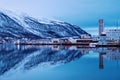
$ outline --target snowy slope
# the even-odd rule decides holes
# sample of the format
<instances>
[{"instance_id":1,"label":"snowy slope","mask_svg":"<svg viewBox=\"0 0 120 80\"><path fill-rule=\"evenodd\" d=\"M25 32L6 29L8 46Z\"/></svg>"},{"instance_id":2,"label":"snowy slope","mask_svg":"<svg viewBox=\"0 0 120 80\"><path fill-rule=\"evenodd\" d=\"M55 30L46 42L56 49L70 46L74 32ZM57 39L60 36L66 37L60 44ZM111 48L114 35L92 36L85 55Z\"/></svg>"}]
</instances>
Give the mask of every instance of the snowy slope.
<instances>
[{"instance_id":1,"label":"snowy slope","mask_svg":"<svg viewBox=\"0 0 120 80\"><path fill-rule=\"evenodd\" d=\"M47 20L39 20L29 16L24 15L20 16L17 15L10 11L6 11L2 10L1 12L0 10L0 36L3 37L9 37L22 38L26 37L24 38L45 38L50 37L54 38L57 37L57 38L61 37L65 37L80 36L82 34L89 34L80 28L80 27L72 25L68 23L59 21L49 20L45 19Z\"/></svg>"}]
</instances>

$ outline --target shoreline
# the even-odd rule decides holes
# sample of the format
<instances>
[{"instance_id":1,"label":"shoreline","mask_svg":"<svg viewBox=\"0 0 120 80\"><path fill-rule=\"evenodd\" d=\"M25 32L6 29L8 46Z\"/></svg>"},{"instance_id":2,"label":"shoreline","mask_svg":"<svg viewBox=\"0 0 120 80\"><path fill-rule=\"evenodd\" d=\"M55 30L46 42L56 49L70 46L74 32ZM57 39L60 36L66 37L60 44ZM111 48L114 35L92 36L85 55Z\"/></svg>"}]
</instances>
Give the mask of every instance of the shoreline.
<instances>
[{"instance_id":1,"label":"shoreline","mask_svg":"<svg viewBox=\"0 0 120 80\"><path fill-rule=\"evenodd\" d=\"M79 43L68 43L70 44L66 43L55 43L57 44L53 43L55 44L51 43L0 43L1 44L8 44L21 45L39 45L37 46L42 45L57 45L61 46L59 45L64 46L75 46L84 47L88 47L93 48L90 46L88 45L90 44L82 43L83 44ZM120 45L118 44L114 45L97 45L93 47L119 47L120 47Z\"/></svg>"}]
</instances>

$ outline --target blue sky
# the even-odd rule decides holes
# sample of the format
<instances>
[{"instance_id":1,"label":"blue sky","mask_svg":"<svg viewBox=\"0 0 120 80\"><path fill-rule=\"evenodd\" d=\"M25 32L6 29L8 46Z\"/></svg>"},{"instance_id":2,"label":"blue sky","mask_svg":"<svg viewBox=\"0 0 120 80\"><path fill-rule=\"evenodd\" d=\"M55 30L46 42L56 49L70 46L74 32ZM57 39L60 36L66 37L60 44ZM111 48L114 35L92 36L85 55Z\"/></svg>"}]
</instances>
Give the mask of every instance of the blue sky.
<instances>
[{"instance_id":1,"label":"blue sky","mask_svg":"<svg viewBox=\"0 0 120 80\"><path fill-rule=\"evenodd\" d=\"M95 27L99 24L97 23L99 18L103 18L105 23L105 26L115 26L116 24L117 19L120 25L120 0L1 0L0 3L0 8L5 9L11 10L15 12L23 12L38 18L44 17L45 18L50 18L59 20L69 22L73 24L77 25L83 28L86 27Z\"/></svg>"}]
</instances>

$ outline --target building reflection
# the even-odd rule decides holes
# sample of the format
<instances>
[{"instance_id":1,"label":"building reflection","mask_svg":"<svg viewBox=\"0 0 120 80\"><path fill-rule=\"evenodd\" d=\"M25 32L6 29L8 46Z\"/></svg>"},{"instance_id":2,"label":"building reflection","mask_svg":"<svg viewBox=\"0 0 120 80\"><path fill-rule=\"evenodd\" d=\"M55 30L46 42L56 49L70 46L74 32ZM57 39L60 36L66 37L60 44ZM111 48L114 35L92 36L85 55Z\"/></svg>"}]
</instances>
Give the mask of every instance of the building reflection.
<instances>
[{"instance_id":1,"label":"building reflection","mask_svg":"<svg viewBox=\"0 0 120 80\"><path fill-rule=\"evenodd\" d=\"M103 56L107 53L100 53L99 56L99 69L104 69L104 61Z\"/></svg>"},{"instance_id":2,"label":"building reflection","mask_svg":"<svg viewBox=\"0 0 120 80\"><path fill-rule=\"evenodd\" d=\"M65 49L66 50L77 50L81 52L83 54L88 54L89 52L92 48L85 47L79 46L64 46L55 45L51 46L48 46L53 50L57 50L55 51L59 50L57 51Z\"/></svg>"},{"instance_id":3,"label":"building reflection","mask_svg":"<svg viewBox=\"0 0 120 80\"><path fill-rule=\"evenodd\" d=\"M101 50L100 52L99 50L99 69L104 69L104 57L105 57L109 60L113 60L111 61L115 60L116 61L120 60L120 48L112 47L108 48L107 47L105 52ZM117 65L118 65L118 64L117 63Z\"/></svg>"},{"instance_id":4,"label":"building reflection","mask_svg":"<svg viewBox=\"0 0 120 80\"><path fill-rule=\"evenodd\" d=\"M84 55L89 53L89 51L92 51L96 53L99 53L99 69L104 69L104 58L106 58L108 60L113 60L117 61L120 60L120 48L115 47L111 47L97 48L91 48L87 47L75 46L67 46L61 47L63 46L57 46L57 49L56 49L56 45L55 47L53 46L51 46L53 50L55 50L64 49L75 50L79 50L81 53L82 54Z\"/></svg>"}]
</instances>

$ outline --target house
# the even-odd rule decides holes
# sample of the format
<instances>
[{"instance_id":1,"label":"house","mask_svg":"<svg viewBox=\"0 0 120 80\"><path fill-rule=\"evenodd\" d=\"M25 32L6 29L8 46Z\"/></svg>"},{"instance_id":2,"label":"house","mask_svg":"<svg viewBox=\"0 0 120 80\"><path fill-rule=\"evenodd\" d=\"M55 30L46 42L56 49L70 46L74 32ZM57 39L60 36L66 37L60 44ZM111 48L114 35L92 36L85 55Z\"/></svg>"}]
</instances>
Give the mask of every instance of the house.
<instances>
[{"instance_id":1,"label":"house","mask_svg":"<svg viewBox=\"0 0 120 80\"><path fill-rule=\"evenodd\" d=\"M50 43L57 44L61 43L59 38L54 38L50 41L52 42Z\"/></svg>"}]
</instances>

